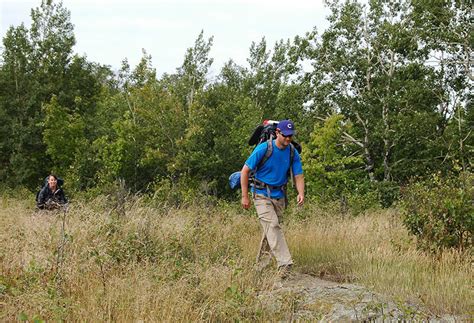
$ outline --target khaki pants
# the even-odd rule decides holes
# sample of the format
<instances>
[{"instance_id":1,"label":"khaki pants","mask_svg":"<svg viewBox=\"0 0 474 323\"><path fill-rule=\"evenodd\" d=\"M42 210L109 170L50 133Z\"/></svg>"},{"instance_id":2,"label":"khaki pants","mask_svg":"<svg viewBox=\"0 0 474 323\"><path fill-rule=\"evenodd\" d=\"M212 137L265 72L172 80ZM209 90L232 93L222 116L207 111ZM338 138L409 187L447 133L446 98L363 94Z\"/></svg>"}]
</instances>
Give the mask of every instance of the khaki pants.
<instances>
[{"instance_id":1,"label":"khaki pants","mask_svg":"<svg viewBox=\"0 0 474 323\"><path fill-rule=\"evenodd\" d=\"M257 263L261 261L269 261L272 254L276 259L278 267L293 264L293 263L280 223L285 205L285 198L273 199L260 195L256 195L254 201L256 209L262 229L262 237L259 251L257 257Z\"/></svg>"}]
</instances>

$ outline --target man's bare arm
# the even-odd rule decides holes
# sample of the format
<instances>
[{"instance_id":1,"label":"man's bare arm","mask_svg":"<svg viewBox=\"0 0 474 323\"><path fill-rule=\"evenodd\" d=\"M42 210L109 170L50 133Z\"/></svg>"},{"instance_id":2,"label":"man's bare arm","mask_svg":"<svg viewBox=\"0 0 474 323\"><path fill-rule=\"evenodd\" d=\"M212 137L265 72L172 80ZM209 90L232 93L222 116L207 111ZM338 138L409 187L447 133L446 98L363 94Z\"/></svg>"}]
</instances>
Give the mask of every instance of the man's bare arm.
<instances>
[{"instance_id":1,"label":"man's bare arm","mask_svg":"<svg viewBox=\"0 0 474 323\"><path fill-rule=\"evenodd\" d=\"M248 183L249 179L250 169L247 165L244 165L241 171L241 184L242 196L241 203L243 208L245 209L249 209L250 205L250 200L248 194Z\"/></svg>"},{"instance_id":2,"label":"man's bare arm","mask_svg":"<svg viewBox=\"0 0 474 323\"><path fill-rule=\"evenodd\" d=\"M298 194L297 199L297 203L300 207L304 202L304 193L305 195L304 188L304 175L302 174L295 176L295 184Z\"/></svg>"}]
</instances>

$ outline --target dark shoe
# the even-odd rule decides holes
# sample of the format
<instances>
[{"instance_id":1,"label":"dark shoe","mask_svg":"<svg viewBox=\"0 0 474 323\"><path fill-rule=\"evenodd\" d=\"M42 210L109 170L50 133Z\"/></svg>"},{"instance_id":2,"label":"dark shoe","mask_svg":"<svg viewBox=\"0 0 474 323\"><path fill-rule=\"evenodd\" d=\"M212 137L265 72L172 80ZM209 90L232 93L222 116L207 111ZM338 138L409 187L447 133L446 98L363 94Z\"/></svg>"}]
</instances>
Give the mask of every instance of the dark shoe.
<instances>
[{"instance_id":1,"label":"dark shoe","mask_svg":"<svg viewBox=\"0 0 474 323\"><path fill-rule=\"evenodd\" d=\"M292 264L286 264L288 265L283 265L279 267L278 268L278 273L281 279L287 279L290 277L292 269Z\"/></svg>"}]
</instances>

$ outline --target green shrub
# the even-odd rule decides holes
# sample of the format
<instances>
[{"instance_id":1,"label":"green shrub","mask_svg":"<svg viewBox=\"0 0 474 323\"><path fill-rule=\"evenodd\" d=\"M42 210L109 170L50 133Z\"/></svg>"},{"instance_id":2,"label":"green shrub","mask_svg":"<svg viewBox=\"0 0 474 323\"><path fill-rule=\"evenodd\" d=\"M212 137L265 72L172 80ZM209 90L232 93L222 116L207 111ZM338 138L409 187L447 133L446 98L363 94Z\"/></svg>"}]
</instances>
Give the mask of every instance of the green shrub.
<instances>
[{"instance_id":1,"label":"green shrub","mask_svg":"<svg viewBox=\"0 0 474 323\"><path fill-rule=\"evenodd\" d=\"M197 201L206 205L212 205L216 204L218 200L215 193L214 195L216 182L199 181L188 176L184 176L175 181L173 181L167 178L163 178L156 181L151 187L152 194L147 197L152 206L165 208L172 207L180 207L192 204Z\"/></svg>"},{"instance_id":2,"label":"green shrub","mask_svg":"<svg viewBox=\"0 0 474 323\"><path fill-rule=\"evenodd\" d=\"M380 204L383 208L387 208L393 205L394 202L398 201L400 193L400 189L399 184L389 181L381 181L383 182L378 182L375 184L378 197L378 200Z\"/></svg>"},{"instance_id":3,"label":"green shrub","mask_svg":"<svg viewBox=\"0 0 474 323\"><path fill-rule=\"evenodd\" d=\"M419 246L425 249L435 251L444 248L455 248L464 250L472 246L472 240L474 228L474 174L463 173L458 177L444 178L437 176L433 176L431 180L413 183L406 188L403 194L404 224L408 230L418 238Z\"/></svg>"},{"instance_id":4,"label":"green shrub","mask_svg":"<svg viewBox=\"0 0 474 323\"><path fill-rule=\"evenodd\" d=\"M362 214L367 211L373 209L379 209L380 205L378 199L376 191L368 191L361 194L349 194L347 200L349 209L352 215L356 216Z\"/></svg>"}]
</instances>

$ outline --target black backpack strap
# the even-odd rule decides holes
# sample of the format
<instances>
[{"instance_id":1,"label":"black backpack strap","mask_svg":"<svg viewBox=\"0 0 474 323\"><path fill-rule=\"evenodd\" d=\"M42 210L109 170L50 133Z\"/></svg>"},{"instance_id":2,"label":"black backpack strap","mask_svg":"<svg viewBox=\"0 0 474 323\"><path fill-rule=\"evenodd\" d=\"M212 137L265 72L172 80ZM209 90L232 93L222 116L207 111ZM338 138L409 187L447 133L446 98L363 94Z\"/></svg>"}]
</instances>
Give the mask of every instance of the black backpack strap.
<instances>
[{"instance_id":1,"label":"black backpack strap","mask_svg":"<svg viewBox=\"0 0 474 323\"><path fill-rule=\"evenodd\" d=\"M287 175L290 179L291 178L292 185L294 188L294 176L292 168L294 159L295 150L295 146L291 143L290 144L290 162L289 169ZM287 185L288 184L287 182L283 187L283 190L285 202L285 209L288 205Z\"/></svg>"},{"instance_id":2,"label":"black backpack strap","mask_svg":"<svg viewBox=\"0 0 474 323\"><path fill-rule=\"evenodd\" d=\"M255 170L250 173L251 182L254 187L257 187L257 181L255 176L258 169L262 167L267 160L269 159L273 152L272 135L269 140L267 142L267 146L266 151L264 155L258 164ZM267 192L270 197L269 189L267 186ZM254 192L253 196L255 199L255 189Z\"/></svg>"},{"instance_id":3,"label":"black backpack strap","mask_svg":"<svg viewBox=\"0 0 474 323\"><path fill-rule=\"evenodd\" d=\"M289 177L290 177L293 184L294 187L294 176L292 168L294 159L295 151L295 147L291 142L290 144L290 162L289 173Z\"/></svg>"},{"instance_id":4,"label":"black backpack strap","mask_svg":"<svg viewBox=\"0 0 474 323\"><path fill-rule=\"evenodd\" d=\"M273 149L272 139L271 139L267 141L267 148L265 154L261 160L260 161L256 169L256 171L264 165L265 163L270 157L272 155Z\"/></svg>"}]
</instances>

